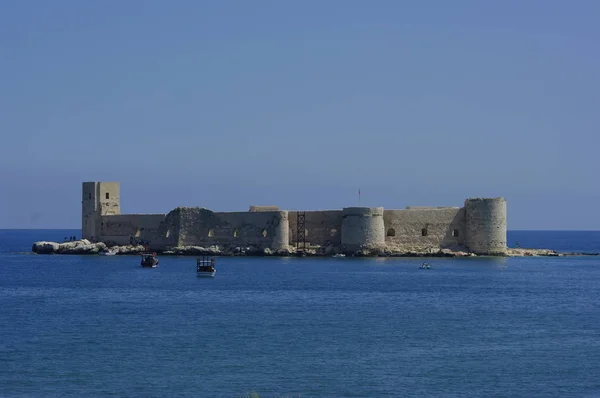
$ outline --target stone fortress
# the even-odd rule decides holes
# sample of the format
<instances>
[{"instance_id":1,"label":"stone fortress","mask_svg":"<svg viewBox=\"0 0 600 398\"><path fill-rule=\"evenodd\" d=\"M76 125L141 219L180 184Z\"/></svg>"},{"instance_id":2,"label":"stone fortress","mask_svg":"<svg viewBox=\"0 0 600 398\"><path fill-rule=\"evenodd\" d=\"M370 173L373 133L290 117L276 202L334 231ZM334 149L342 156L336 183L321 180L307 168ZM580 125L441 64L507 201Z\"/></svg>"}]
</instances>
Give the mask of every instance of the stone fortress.
<instances>
[{"instance_id":1,"label":"stone fortress","mask_svg":"<svg viewBox=\"0 0 600 398\"><path fill-rule=\"evenodd\" d=\"M215 212L201 207L179 207L165 214L120 214L120 184L116 182L84 182L82 192L82 237L93 242L103 242L109 245L128 245L143 242L150 251L168 251L178 247L218 247L225 252L247 247L271 253L289 253L297 248L319 254L346 253L392 253L410 250L424 252L443 249L462 251L479 255L506 255L506 200L502 198L466 198L463 207L408 207L404 209L390 210L379 207L348 207L341 210L311 211L282 210L274 206L252 206L245 212Z\"/></svg>"}]
</instances>

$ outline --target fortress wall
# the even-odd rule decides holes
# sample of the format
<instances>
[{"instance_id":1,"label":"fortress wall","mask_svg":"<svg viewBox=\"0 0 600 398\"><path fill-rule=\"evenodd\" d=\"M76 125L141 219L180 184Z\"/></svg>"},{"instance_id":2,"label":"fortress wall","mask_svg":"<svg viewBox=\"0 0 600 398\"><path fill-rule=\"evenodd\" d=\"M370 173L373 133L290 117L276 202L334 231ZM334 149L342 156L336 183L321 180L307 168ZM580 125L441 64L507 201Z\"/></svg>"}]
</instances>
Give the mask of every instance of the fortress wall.
<instances>
[{"instance_id":1,"label":"fortress wall","mask_svg":"<svg viewBox=\"0 0 600 398\"><path fill-rule=\"evenodd\" d=\"M364 248L372 248L383 247L385 244L385 233L383 216L384 212L383 207L375 207L371 208L363 207L349 207L343 209L342 229L341 244L343 249L352 251Z\"/></svg>"},{"instance_id":2,"label":"fortress wall","mask_svg":"<svg viewBox=\"0 0 600 398\"><path fill-rule=\"evenodd\" d=\"M98 239L100 234L99 217L100 212L99 208L99 204L96 199L97 195L97 182L83 182L82 187L82 238L91 239Z\"/></svg>"},{"instance_id":3,"label":"fortress wall","mask_svg":"<svg viewBox=\"0 0 600 398\"><path fill-rule=\"evenodd\" d=\"M341 243L341 228L343 212L338 209L333 211L306 211L305 228L305 232L307 245L330 246L330 245L339 246ZM289 244L295 247L297 238L297 211L289 211Z\"/></svg>"},{"instance_id":4,"label":"fortress wall","mask_svg":"<svg viewBox=\"0 0 600 398\"><path fill-rule=\"evenodd\" d=\"M501 255L506 253L506 199L501 198L473 198L465 200L466 224L466 246L473 252L477 254L490 255Z\"/></svg>"},{"instance_id":5,"label":"fortress wall","mask_svg":"<svg viewBox=\"0 0 600 398\"><path fill-rule=\"evenodd\" d=\"M278 211L280 210L278 206L260 206L252 205L254 206L250 206L249 211L252 212L263 212L274 211Z\"/></svg>"},{"instance_id":6,"label":"fortress wall","mask_svg":"<svg viewBox=\"0 0 600 398\"><path fill-rule=\"evenodd\" d=\"M100 217L104 215L116 215L120 214L120 183L116 182L82 182L82 237L94 240L99 240L101 236L101 222Z\"/></svg>"},{"instance_id":7,"label":"fortress wall","mask_svg":"<svg viewBox=\"0 0 600 398\"><path fill-rule=\"evenodd\" d=\"M235 247L254 246L262 249L267 248L275 250L287 247L288 238L288 211L232 212L223 212L217 213L201 208L181 208L175 209L178 215L178 245L183 246L193 245L198 246L205 246L217 245Z\"/></svg>"},{"instance_id":8,"label":"fortress wall","mask_svg":"<svg viewBox=\"0 0 600 398\"><path fill-rule=\"evenodd\" d=\"M121 245L125 245L130 244L130 239L133 238L138 241L142 240L149 242L149 248L154 249L162 249L176 244L176 236L174 229L174 224L166 222L166 214L125 214L123 215L115 215L101 216L101 240L105 242L110 242Z\"/></svg>"},{"instance_id":9,"label":"fortress wall","mask_svg":"<svg viewBox=\"0 0 600 398\"><path fill-rule=\"evenodd\" d=\"M231 247L244 246L277 249L285 248L288 244L295 245L297 238L297 211L279 210L277 206L251 206L249 212L229 212L217 213L201 208L179 207L167 214L120 214L120 184L116 182L84 182L82 186L82 234L84 238L119 244L128 244L131 238L150 242L149 247L159 249L173 246L192 245L204 246L219 245ZM426 246L442 246L464 245L472 252L479 254L501 255L506 253L506 200L502 198L468 198L463 208L453 207L408 207L403 210L385 210L381 208L351 207L340 210L306 212L306 239L308 245L344 247L349 250L383 245Z\"/></svg>"},{"instance_id":10,"label":"fortress wall","mask_svg":"<svg viewBox=\"0 0 600 398\"><path fill-rule=\"evenodd\" d=\"M465 237L465 212L464 208L438 208L413 207L402 210L385 210L383 218L384 219L386 235L385 239L387 244L413 246L437 246L448 247L454 245L463 245ZM425 229L427 235L423 237L423 229ZM453 233L459 235L453 237Z\"/></svg>"},{"instance_id":11,"label":"fortress wall","mask_svg":"<svg viewBox=\"0 0 600 398\"><path fill-rule=\"evenodd\" d=\"M97 182L97 198L99 202L100 214L103 215L120 215L120 183L116 182Z\"/></svg>"}]
</instances>

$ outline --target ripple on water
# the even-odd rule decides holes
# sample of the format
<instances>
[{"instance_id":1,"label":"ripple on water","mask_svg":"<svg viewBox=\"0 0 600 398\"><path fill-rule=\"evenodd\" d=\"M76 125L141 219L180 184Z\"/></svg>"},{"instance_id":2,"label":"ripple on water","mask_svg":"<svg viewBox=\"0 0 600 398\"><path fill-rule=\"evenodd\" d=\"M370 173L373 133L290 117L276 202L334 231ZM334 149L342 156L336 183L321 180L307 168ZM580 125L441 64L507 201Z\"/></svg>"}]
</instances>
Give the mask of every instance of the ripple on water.
<instances>
[{"instance_id":1,"label":"ripple on water","mask_svg":"<svg viewBox=\"0 0 600 398\"><path fill-rule=\"evenodd\" d=\"M299 393L304 397L377 396L548 396L584 396L598 390L596 376L600 371L600 348L596 330L600 320L596 305L600 287L600 264L597 259L504 259L498 262L468 259L436 259L430 271L418 270L421 259L346 260L334 259L219 259L216 279L195 278L192 258L165 259L157 269L147 270L137 266L137 259L75 256L0 256L0 384L5 395L92 396L120 395L135 396L237 396L254 390L272 396Z\"/></svg>"}]
</instances>

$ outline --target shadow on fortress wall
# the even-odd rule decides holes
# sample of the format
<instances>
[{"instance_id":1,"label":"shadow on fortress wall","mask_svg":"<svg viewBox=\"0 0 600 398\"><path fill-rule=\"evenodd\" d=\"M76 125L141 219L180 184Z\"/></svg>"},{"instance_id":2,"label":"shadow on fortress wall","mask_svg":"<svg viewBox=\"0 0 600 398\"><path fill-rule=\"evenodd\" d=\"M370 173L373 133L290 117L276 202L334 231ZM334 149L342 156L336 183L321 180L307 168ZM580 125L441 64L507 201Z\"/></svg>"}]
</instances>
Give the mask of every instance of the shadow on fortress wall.
<instances>
[{"instance_id":1,"label":"shadow on fortress wall","mask_svg":"<svg viewBox=\"0 0 600 398\"><path fill-rule=\"evenodd\" d=\"M449 249L457 251L468 251L464 242L465 238L466 230L466 224L465 209L461 208L454 216L451 222L447 227L443 240L440 244L440 249ZM463 225L463 228L459 228L460 235L458 240L459 244L455 243L456 238L453 235L454 225Z\"/></svg>"}]
</instances>

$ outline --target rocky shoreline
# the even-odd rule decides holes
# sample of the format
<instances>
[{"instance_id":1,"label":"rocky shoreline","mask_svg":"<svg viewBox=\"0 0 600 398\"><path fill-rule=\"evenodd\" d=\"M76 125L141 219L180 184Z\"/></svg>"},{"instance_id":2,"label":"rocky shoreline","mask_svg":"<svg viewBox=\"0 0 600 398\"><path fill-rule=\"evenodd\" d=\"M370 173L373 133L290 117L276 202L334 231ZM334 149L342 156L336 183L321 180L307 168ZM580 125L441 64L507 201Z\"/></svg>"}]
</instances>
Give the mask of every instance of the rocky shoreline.
<instances>
[{"instance_id":1,"label":"rocky shoreline","mask_svg":"<svg viewBox=\"0 0 600 398\"><path fill-rule=\"evenodd\" d=\"M461 247L443 249L432 247L399 247L380 249L367 249L349 253L342 253L334 247L319 247L303 250L299 252L293 247L283 250L273 251L269 249L262 249L254 247L245 247L225 248L218 246L203 247L197 246L180 246L157 252L162 255L187 256L209 255L214 256L312 256L316 257L331 256L338 254L343 254L350 257L476 257L476 255ZM137 255L147 250L143 245L126 245L122 246L110 245L101 242L93 243L86 239L61 243L42 241L33 243L32 252L38 254L67 254L86 255L101 254L106 251L110 251L113 255ZM545 249L508 248L505 257L545 256L550 257L593 255L599 255L599 253L559 253L553 250Z\"/></svg>"}]
</instances>

